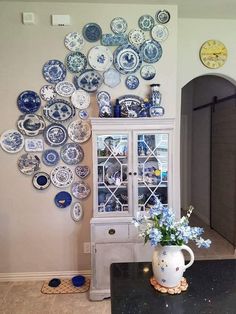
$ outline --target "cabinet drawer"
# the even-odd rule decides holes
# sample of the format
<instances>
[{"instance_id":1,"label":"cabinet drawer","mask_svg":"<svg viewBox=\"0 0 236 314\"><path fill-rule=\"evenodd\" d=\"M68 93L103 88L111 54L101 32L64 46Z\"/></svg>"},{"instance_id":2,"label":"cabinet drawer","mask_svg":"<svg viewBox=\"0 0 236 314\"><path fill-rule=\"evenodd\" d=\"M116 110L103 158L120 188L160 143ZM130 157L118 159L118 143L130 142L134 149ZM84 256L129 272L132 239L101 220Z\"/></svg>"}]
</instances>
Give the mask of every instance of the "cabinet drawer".
<instances>
[{"instance_id":1,"label":"cabinet drawer","mask_svg":"<svg viewBox=\"0 0 236 314\"><path fill-rule=\"evenodd\" d=\"M128 225L116 224L110 224L108 225L98 225L94 226L94 231L95 241L97 242L101 241L104 242L113 242L124 241L128 240Z\"/></svg>"}]
</instances>

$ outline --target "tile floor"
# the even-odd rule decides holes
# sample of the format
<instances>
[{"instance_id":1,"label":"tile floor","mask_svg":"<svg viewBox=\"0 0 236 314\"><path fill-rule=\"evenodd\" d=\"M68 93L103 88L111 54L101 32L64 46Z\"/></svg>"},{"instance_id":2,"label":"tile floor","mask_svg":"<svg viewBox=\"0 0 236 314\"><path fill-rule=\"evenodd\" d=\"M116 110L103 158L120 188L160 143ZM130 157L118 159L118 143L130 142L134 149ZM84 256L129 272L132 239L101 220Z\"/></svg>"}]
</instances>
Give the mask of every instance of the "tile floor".
<instances>
[{"instance_id":1,"label":"tile floor","mask_svg":"<svg viewBox=\"0 0 236 314\"><path fill-rule=\"evenodd\" d=\"M0 282L0 314L66 314L64 313L73 314L110 314L111 312L109 299L99 302L89 302L88 293L56 295L45 295L40 292L43 282ZM211 248L206 250L198 249L193 245L191 245L194 250L195 258L198 259L209 259L236 258L234 254L234 247L214 231L209 228L194 215L191 219L191 224L204 227L205 231L205 238L209 238L212 240L212 244Z\"/></svg>"}]
</instances>

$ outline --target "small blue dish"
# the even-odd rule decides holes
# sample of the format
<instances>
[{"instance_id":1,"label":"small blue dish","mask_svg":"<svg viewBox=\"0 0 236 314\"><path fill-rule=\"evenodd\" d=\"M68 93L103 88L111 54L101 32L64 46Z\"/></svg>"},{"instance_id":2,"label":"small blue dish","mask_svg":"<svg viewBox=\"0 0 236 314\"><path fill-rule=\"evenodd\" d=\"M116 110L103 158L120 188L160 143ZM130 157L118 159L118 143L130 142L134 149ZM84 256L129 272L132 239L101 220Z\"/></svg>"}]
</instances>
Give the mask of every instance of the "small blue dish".
<instances>
[{"instance_id":1,"label":"small blue dish","mask_svg":"<svg viewBox=\"0 0 236 314\"><path fill-rule=\"evenodd\" d=\"M50 280L48 284L48 286L56 288L57 287L61 284L61 280L57 278L54 278Z\"/></svg>"},{"instance_id":2,"label":"small blue dish","mask_svg":"<svg viewBox=\"0 0 236 314\"><path fill-rule=\"evenodd\" d=\"M85 277L81 275L76 275L78 276L74 276L72 279L72 282L75 287L80 287L84 285L85 281Z\"/></svg>"},{"instance_id":3,"label":"small blue dish","mask_svg":"<svg viewBox=\"0 0 236 314\"><path fill-rule=\"evenodd\" d=\"M69 193L65 191L62 191L55 195L54 201L57 207L61 208L65 208L69 206L70 205L72 201L72 197Z\"/></svg>"}]
</instances>

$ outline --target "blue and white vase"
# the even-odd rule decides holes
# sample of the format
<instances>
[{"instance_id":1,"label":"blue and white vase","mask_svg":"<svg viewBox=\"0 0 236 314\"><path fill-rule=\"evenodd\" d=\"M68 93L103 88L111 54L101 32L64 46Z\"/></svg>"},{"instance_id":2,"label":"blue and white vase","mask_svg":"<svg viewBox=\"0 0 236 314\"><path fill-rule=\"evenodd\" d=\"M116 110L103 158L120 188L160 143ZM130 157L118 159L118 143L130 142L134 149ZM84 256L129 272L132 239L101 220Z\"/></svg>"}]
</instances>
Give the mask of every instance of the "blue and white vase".
<instances>
[{"instance_id":1,"label":"blue and white vase","mask_svg":"<svg viewBox=\"0 0 236 314\"><path fill-rule=\"evenodd\" d=\"M151 89L151 101L153 106L160 106L161 102L161 94L159 90L160 84L152 84L150 85Z\"/></svg>"}]
</instances>

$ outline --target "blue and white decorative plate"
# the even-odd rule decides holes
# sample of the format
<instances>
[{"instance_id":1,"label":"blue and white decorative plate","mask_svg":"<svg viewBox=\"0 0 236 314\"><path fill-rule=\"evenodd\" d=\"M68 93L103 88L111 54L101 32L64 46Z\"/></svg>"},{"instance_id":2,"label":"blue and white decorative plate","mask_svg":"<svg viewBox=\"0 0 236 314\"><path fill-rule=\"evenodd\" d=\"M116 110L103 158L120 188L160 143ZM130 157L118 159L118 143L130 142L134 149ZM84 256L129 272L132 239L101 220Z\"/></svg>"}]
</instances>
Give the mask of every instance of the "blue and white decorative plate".
<instances>
[{"instance_id":1,"label":"blue and white decorative plate","mask_svg":"<svg viewBox=\"0 0 236 314\"><path fill-rule=\"evenodd\" d=\"M136 89L139 85L139 80L137 76L133 75L130 75L126 78L125 83L127 88L131 90Z\"/></svg>"},{"instance_id":2,"label":"blue and white decorative plate","mask_svg":"<svg viewBox=\"0 0 236 314\"><path fill-rule=\"evenodd\" d=\"M75 90L75 91L71 97L71 101L74 107L81 110L82 109L86 109L90 104L90 96L87 92L82 89L78 89L80 90Z\"/></svg>"},{"instance_id":3,"label":"blue and white decorative plate","mask_svg":"<svg viewBox=\"0 0 236 314\"><path fill-rule=\"evenodd\" d=\"M60 157L57 151L52 149L48 149L44 151L42 155L42 160L45 165L50 166L56 166L58 163L60 159Z\"/></svg>"},{"instance_id":4,"label":"blue and white decorative plate","mask_svg":"<svg viewBox=\"0 0 236 314\"><path fill-rule=\"evenodd\" d=\"M59 167L55 167L51 172L50 177L53 184L54 185L59 188L62 188L67 187L73 182L74 176L73 171L67 166L57 166Z\"/></svg>"},{"instance_id":5,"label":"blue and white decorative plate","mask_svg":"<svg viewBox=\"0 0 236 314\"><path fill-rule=\"evenodd\" d=\"M79 113L79 117L84 120L87 120L89 118L89 114L88 111L84 110L80 110Z\"/></svg>"},{"instance_id":6,"label":"blue and white decorative plate","mask_svg":"<svg viewBox=\"0 0 236 314\"><path fill-rule=\"evenodd\" d=\"M70 205L72 201L72 197L70 193L65 191L64 191L57 193L54 199L54 201L57 207L61 208L65 208L69 206Z\"/></svg>"},{"instance_id":7,"label":"blue and white decorative plate","mask_svg":"<svg viewBox=\"0 0 236 314\"><path fill-rule=\"evenodd\" d=\"M143 60L144 61L148 63L154 63L158 61L161 58L162 54L162 48L159 42L158 42L154 40L146 40L142 45L140 49L141 49L141 53Z\"/></svg>"},{"instance_id":8,"label":"blue and white decorative plate","mask_svg":"<svg viewBox=\"0 0 236 314\"><path fill-rule=\"evenodd\" d=\"M111 68L104 72L103 74L104 80L104 84L105 84L110 87L113 88L118 85L120 84L121 80L121 74L116 70L112 68Z\"/></svg>"},{"instance_id":9,"label":"blue and white decorative plate","mask_svg":"<svg viewBox=\"0 0 236 314\"><path fill-rule=\"evenodd\" d=\"M121 116L123 117L127 117L134 118L138 117L138 114L141 109L142 109L143 99L138 96L134 95L125 95L118 98L119 102L119 103L121 106Z\"/></svg>"},{"instance_id":10,"label":"blue and white decorative plate","mask_svg":"<svg viewBox=\"0 0 236 314\"><path fill-rule=\"evenodd\" d=\"M26 138L25 141L25 148L24 148L26 152L42 152L44 148L44 143L43 139L39 138L29 138L31 139Z\"/></svg>"},{"instance_id":11,"label":"blue and white decorative plate","mask_svg":"<svg viewBox=\"0 0 236 314\"><path fill-rule=\"evenodd\" d=\"M97 93L96 96L97 101L99 104L103 103L107 103L109 104L111 100L111 98L110 94L106 91L101 91Z\"/></svg>"},{"instance_id":12,"label":"blue and white decorative plate","mask_svg":"<svg viewBox=\"0 0 236 314\"><path fill-rule=\"evenodd\" d=\"M83 35L85 39L89 42L95 42L99 40L101 38L102 34L102 30L100 26L98 24L94 23L87 23L83 28Z\"/></svg>"},{"instance_id":13,"label":"blue and white decorative plate","mask_svg":"<svg viewBox=\"0 0 236 314\"><path fill-rule=\"evenodd\" d=\"M78 182L75 182L73 183L71 188L72 194L75 198L80 199L85 199L90 193L90 188L88 184L82 181Z\"/></svg>"},{"instance_id":14,"label":"blue and white decorative plate","mask_svg":"<svg viewBox=\"0 0 236 314\"><path fill-rule=\"evenodd\" d=\"M71 165L75 165L82 161L84 157L84 152L81 146L77 143L68 143L62 146L60 153L61 158L66 164Z\"/></svg>"},{"instance_id":15,"label":"blue and white decorative plate","mask_svg":"<svg viewBox=\"0 0 236 314\"><path fill-rule=\"evenodd\" d=\"M101 38L101 44L104 46L118 46L128 44L128 40L127 35L123 34L103 34Z\"/></svg>"},{"instance_id":16,"label":"blue and white decorative plate","mask_svg":"<svg viewBox=\"0 0 236 314\"><path fill-rule=\"evenodd\" d=\"M81 204L78 202L76 202L76 204L75 202L71 208L71 218L76 222L80 221L83 215L83 210Z\"/></svg>"},{"instance_id":17,"label":"blue and white decorative plate","mask_svg":"<svg viewBox=\"0 0 236 314\"><path fill-rule=\"evenodd\" d=\"M108 69L109 69L112 64L113 60L113 55L109 48L102 46L96 46L92 48L91 48L88 54L88 59L90 66L94 69L98 71L105 71Z\"/></svg>"},{"instance_id":18,"label":"blue and white decorative plate","mask_svg":"<svg viewBox=\"0 0 236 314\"><path fill-rule=\"evenodd\" d=\"M63 81L58 83L57 83L55 87L55 89L58 95L62 96L63 97L71 97L71 96L75 90L75 87L73 83L68 81Z\"/></svg>"},{"instance_id":19,"label":"blue and white decorative plate","mask_svg":"<svg viewBox=\"0 0 236 314\"><path fill-rule=\"evenodd\" d=\"M18 120L17 122L17 126L20 132L25 135L30 136L36 136L41 133L42 133L46 125L45 122L41 116L34 114L27 114L25 115L21 115Z\"/></svg>"},{"instance_id":20,"label":"blue and white decorative plate","mask_svg":"<svg viewBox=\"0 0 236 314\"><path fill-rule=\"evenodd\" d=\"M81 88L89 92L94 92L102 85L103 79L100 73L94 70L86 70L79 76L75 76L74 79L74 83L77 88Z\"/></svg>"},{"instance_id":21,"label":"blue and white decorative plate","mask_svg":"<svg viewBox=\"0 0 236 314\"><path fill-rule=\"evenodd\" d=\"M169 34L168 29L165 25L158 24L152 28L151 33L152 38L156 41L161 42L165 41L168 37Z\"/></svg>"},{"instance_id":22,"label":"blue and white decorative plate","mask_svg":"<svg viewBox=\"0 0 236 314\"><path fill-rule=\"evenodd\" d=\"M83 143L87 141L90 138L91 134L91 126L88 122L80 120L75 120L70 123L68 127L68 134L72 141L78 143Z\"/></svg>"},{"instance_id":23,"label":"blue and white decorative plate","mask_svg":"<svg viewBox=\"0 0 236 314\"><path fill-rule=\"evenodd\" d=\"M136 46L140 46L145 40L145 36L144 32L140 29L134 29L130 31L128 37L129 35L129 41L132 45Z\"/></svg>"},{"instance_id":24,"label":"blue and white decorative plate","mask_svg":"<svg viewBox=\"0 0 236 314\"><path fill-rule=\"evenodd\" d=\"M63 125L59 124L51 124L46 127L44 131L44 137L45 141L48 145L56 147L59 146L63 145L67 140L68 136L66 128Z\"/></svg>"},{"instance_id":25,"label":"blue and white decorative plate","mask_svg":"<svg viewBox=\"0 0 236 314\"><path fill-rule=\"evenodd\" d=\"M18 96L17 100L17 104L20 111L24 113L32 113L36 112L39 108L41 104L41 100L37 93L33 91L28 90L23 92Z\"/></svg>"},{"instance_id":26,"label":"blue and white decorative plate","mask_svg":"<svg viewBox=\"0 0 236 314\"><path fill-rule=\"evenodd\" d=\"M156 70L154 66L150 65L145 65L141 67L140 73L141 77L145 80L150 80L154 78L156 74Z\"/></svg>"},{"instance_id":27,"label":"blue and white decorative plate","mask_svg":"<svg viewBox=\"0 0 236 314\"><path fill-rule=\"evenodd\" d=\"M67 101L63 99L55 99L50 101L44 106L43 111L43 113L46 119L52 122L58 122L63 123L69 120L75 116L75 108Z\"/></svg>"},{"instance_id":28,"label":"blue and white decorative plate","mask_svg":"<svg viewBox=\"0 0 236 314\"><path fill-rule=\"evenodd\" d=\"M55 87L51 85L44 85L40 90L40 95L43 100L48 101L52 99L56 98L57 95L56 94Z\"/></svg>"},{"instance_id":29,"label":"blue and white decorative plate","mask_svg":"<svg viewBox=\"0 0 236 314\"><path fill-rule=\"evenodd\" d=\"M25 153L27 154L24 154L19 158L17 163L18 165L19 170L24 174L27 175L31 175L33 174L40 169L40 160L38 156L30 153Z\"/></svg>"},{"instance_id":30,"label":"blue and white decorative plate","mask_svg":"<svg viewBox=\"0 0 236 314\"><path fill-rule=\"evenodd\" d=\"M128 74L135 73L140 67L142 63L142 59L139 51L140 50L135 47L131 45L124 45L117 48L114 53L114 65L117 70L121 73L124 74Z\"/></svg>"},{"instance_id":31,"label":"blue and white decorative plate","mask_svg":"<svg viewBox=\"0 0 236 314\"><path fill-rule=\"evenodd\" d=\"M144 31L150 31L153 27L155 23L154 19L151 15L145 14L147 15L143 15L139 18L138 23L139 27Z\"/></svg>"},{"instance_id":32,"label":"blue and white decorative plate","mask_svg":"<svg viewBox=\"0 0 236 314\"><path fill-rule=\"evenodd\" d=\"M85 55L80 52L76 51L78 52L72 52L66 56L66 64L69 71L73 73L79 73L84 71L87 65L87 59Z\"/></svg>"},{"instance_id":33,"label":"blue and white decorative plate","mask_svg":"<svg viewBox=\"0 0 236 314\"><path fill-rule=\"evenodd\" d=\"M66 47L67 48L71 51L79 51L84 45L85 44L83 36L77 32L70 32L65 36L64 43Z\"/></svg>"},{"instance_id":34,"label":"blue and white decorative plate","mask_svg":"<svg viewBox=\"0 0 236 314\"><path fill-rule=\"evenodd\" d=\"M111 30L116 34L125 33L127 29L128 25L125 19L121 17L117 17L113 19L110 24Z\"/></svg>"},{"instance_id":35,"label":"blue and white decorative plate","mask_svg":"<svg viewBox=\"0 0 236 314\"><path fill-rule=\"evenodd\" d=\"M170 13L166 10L161 10L157 11L157 12L155 16L157 22L163 24L167 23L168 21L169 23L170 17Z\"/></svg>"},{"instance_id":36,"label":"blue and white decorative plate","mask_svg":"<svg viewBox=\"0 0 236 314\"><path fill-rule=\"evenodd\" d=\"M1 137L0 138L0 144L3 150L4 150L9 153L16 153L20 151L24 146L24 138L22 134L18 131L13 129L12 130L8 130L2 133Z\"/></svg>"},{"instance_id":37,"label":"blue and white decorative plate","mask_svg":"<svg viewBox=\"0 0 236 314\"><path fill-rule=\"evenodd\" d=\"M32 182L34 187L38 190L43 190L47 188L49 187L47 186L49 186L51 182L50 177L47 173L43 172L40 172L36 173L33 177L33 178Z\"/></svg>"},{"instance_id":38,"label":"blue and white decorative plate","mask_svg":"<svg viewBox=\"0 0 236 314\"><path fill-rule=\"evenodd\" d=\"M164 108L161 106L152 106L150 109L150 116L152 117L156 117L163 116L165 111L164 112Z\"/></svg>"},{"instance_id":39,"label":"blue and white decorative plate","mask_svg":"<svg viewBox=\"0 0 236 314\"><path fill-rule=\"evenodd\" d=\"M44 64L42 72L45 79L47 81L52 84L55 84L59 82L64 80L66 76L67 72L65 65L62 62L58 60L49 60L48 62Z\"/></svg>"},{"instance_id":40,"label":"blue and white decorative plate","mask_svg":"<svg viewBox=\"0 0 236 314\"><path fill-rule=\"evenodd\" d=\"M85 165L80 165L76 167L75 170L76 175L80 178L83 179L89 175L90 171L89 167Z\"/></svg>"}]
</instances>

